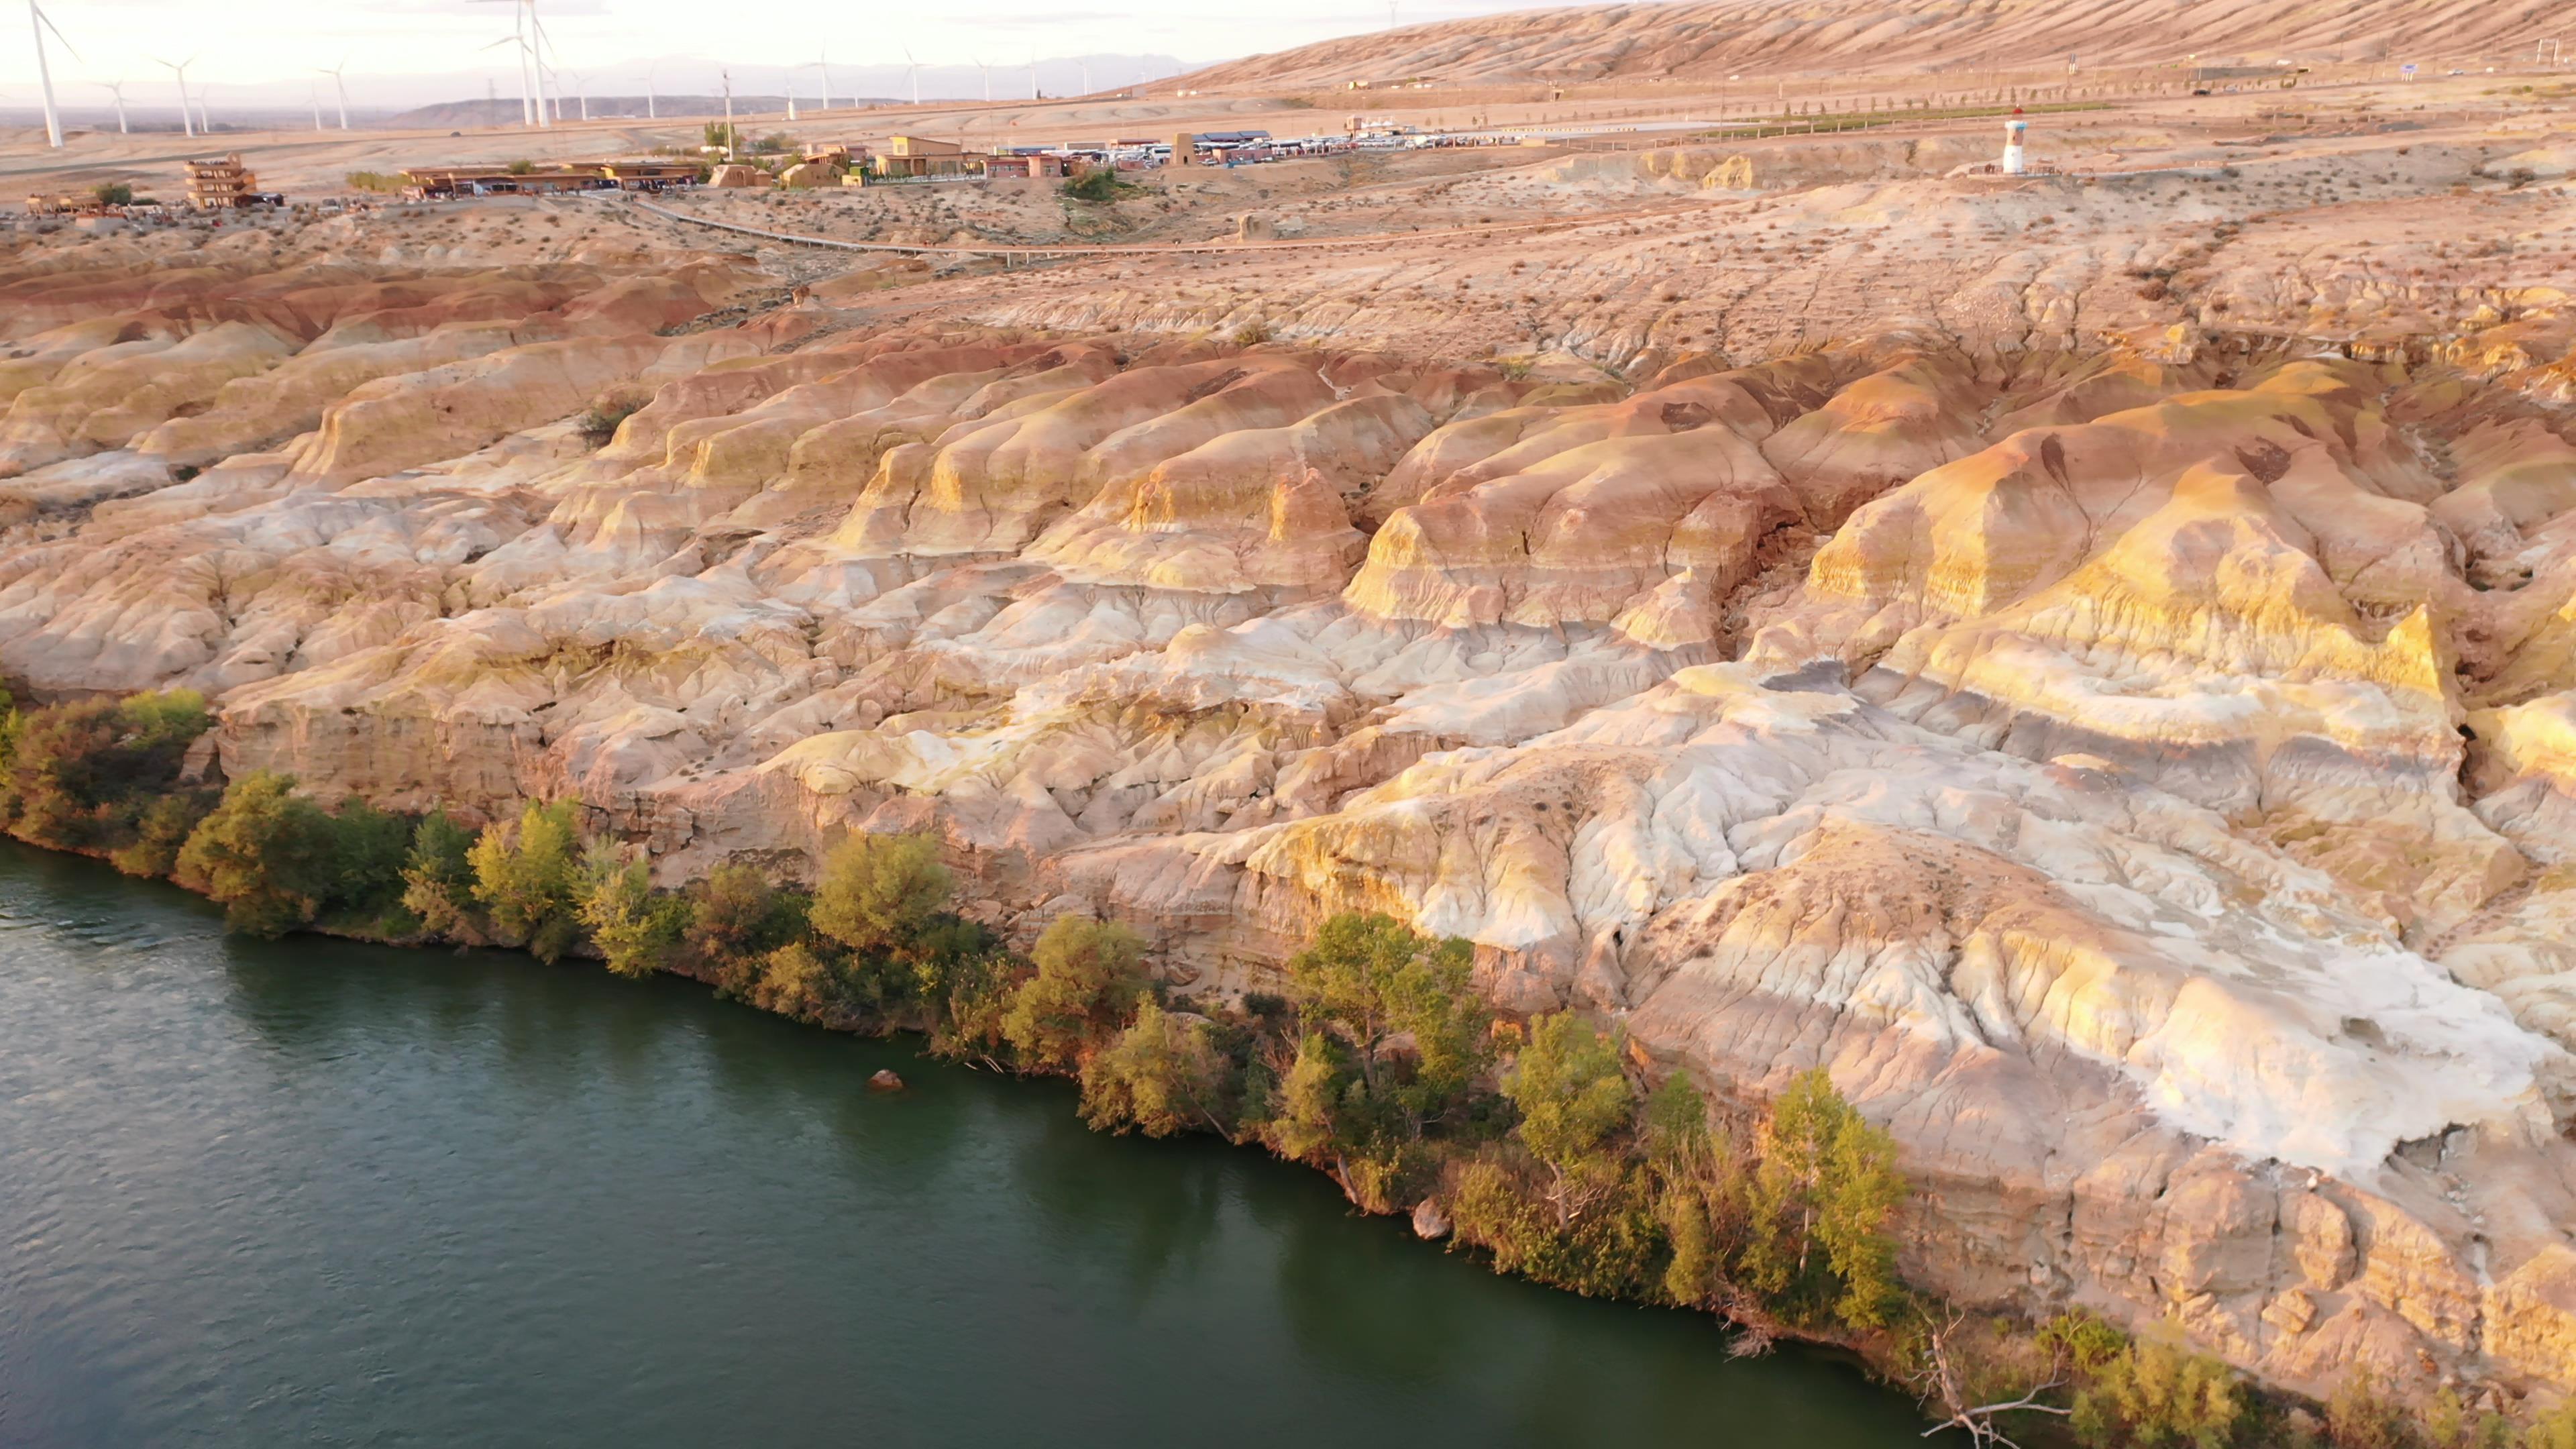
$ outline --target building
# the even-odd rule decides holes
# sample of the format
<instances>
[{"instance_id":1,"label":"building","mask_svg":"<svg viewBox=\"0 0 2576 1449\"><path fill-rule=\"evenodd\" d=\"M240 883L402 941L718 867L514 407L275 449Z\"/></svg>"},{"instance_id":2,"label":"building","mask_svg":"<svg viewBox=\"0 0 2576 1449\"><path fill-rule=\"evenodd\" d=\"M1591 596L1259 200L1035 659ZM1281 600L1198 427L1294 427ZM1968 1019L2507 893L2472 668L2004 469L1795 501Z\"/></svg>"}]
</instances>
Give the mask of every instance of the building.
<instances>
[{"instance_id":1,"label":"building","mask_svg":"<svg viewBox=\"0 0 2576 1449\"><path fill-rule=\"evenodd\" d=\"M613 188L619 184L604 174L604 167L559 165L515 170L508 166L410 168L404 171L406 195L415 199L437 199L460 196L545 195Z\"/></svg>"},{"instance_id":2,"label":"building","mask_svg":"<svg viewBox=\"0 0 2576 1449\"><path fill-rule=\"evenodd\" d=\"M829 163L819 160L807 160L787 168L778 175L778 185L788 188L806 188L838 186L841 180L841 173Z\"/></svg>"},{"instance_id":3,"label":"building","mask_svg":"<svg viewBox=\"0 0 2576 1449\"><path fill-rule=\"evenodd\" d=\"M188 160L184 163L186 196L189 206L199 210L233 209L252 205L261 199L255 175L245 167L238 152L216 160Z\"/></svg>"},{"instance_id":4,"label":"building","mask_svg":"<svg viewBox=\"0 0 2576 1449\"><path fill-rule=\"evenodd\" d=\"M694 163L682 161L613 161L600 164L599 174L623 191L657 191L696 184L700 168Z\"/></svg>"},{"instance_id":5,"label":"building","mask_svg":"<svg viewBox=\"0 0 2576 1449\"><path fill-rule=\"evenodd\" d=\"M1066 174L1066 160L1062 156L1041 152L1030 153L996 154L984 158L983 174L990 179L1021 179L1062 176Z\"/></svg>"},{"instance_id":6,"label":"building","mask_svg":"<svg viewBox=\"0 0 2576 1449\"><path fill-rule=\"evenodd\" d=\"M722 189L764 188L773 184L770 175L759 167L741 163L728 163L714 168L707 184L712 187Z\"/></svg>"},{"instance_id":7,"label":"building","mask_svg":"<svg viewBox=\"0 0 2576 1449\"><path fill-rule=\"evenodd\" d=\"M897 135L889 138L886 151L874 158L873 167L878 176L890 179L911 179L939 176L982 175L987 158L979 153L967 153L962 144L915 136Z\"/></svg>"}]
</instances>

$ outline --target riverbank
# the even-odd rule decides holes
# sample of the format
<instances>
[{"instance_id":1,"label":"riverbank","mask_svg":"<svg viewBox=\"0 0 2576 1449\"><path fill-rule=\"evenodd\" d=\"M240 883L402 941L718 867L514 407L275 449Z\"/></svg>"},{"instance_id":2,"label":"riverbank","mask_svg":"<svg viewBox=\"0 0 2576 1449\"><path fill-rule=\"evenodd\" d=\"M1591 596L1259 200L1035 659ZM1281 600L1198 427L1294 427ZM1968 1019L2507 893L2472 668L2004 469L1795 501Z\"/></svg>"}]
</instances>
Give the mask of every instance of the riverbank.
<instances>
[{"instance_id":1,"label":"riverbank","mask_svg":"<svg viewBox=\"0 0 2576 1449\"><path fill-rule=\"evenodd\" d=\"M63 1447L309 1443L671 1446L725 1442L1087 1446L1222 1439L1256 1446L1324 1435L1355 1445L1554 1445L1600 1437L1677 1444L1726 1426L1755 1442L1875 1449L1913 1442L1917 1416L1852 1370L1796 1350L1739 1362L1705 1321L1545 1293L1356 1217L1315 1177L1212 1142L1082 1132L1068 1090L923 1061L912 1041L838 1038L718 1004L680 981L619 983L592 969L488 951L402 951L299 936L272 942L222 934L203 904L84 862L1 843L0 1207L19 1228L0 1244L0 1441ZM869 1094L867 1075L891 1065L910 1082L903 1094Z\"/></svg>"}]
</instances>

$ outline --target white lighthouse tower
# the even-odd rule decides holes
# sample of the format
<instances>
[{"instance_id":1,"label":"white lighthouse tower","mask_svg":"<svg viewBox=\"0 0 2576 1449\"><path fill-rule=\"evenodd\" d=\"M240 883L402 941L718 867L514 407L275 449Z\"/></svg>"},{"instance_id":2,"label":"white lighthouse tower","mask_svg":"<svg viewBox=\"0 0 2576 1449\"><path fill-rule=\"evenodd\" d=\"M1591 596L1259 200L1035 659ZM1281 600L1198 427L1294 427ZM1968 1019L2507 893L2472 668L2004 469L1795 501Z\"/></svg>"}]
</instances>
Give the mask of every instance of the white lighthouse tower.
<instances>
[{"instance_id":1,"label":"white lighthouse tower","mask_svg":"<svg viewBox=\"0 0 2576 1449\"><path fill-rule=\"evenodd\" d=\"M2002 173L2009 175L2026 174L2025 143L2028 123L2018 115L2007 121L2005 145L2001 163Z\"/></svg>"}]
</instances>

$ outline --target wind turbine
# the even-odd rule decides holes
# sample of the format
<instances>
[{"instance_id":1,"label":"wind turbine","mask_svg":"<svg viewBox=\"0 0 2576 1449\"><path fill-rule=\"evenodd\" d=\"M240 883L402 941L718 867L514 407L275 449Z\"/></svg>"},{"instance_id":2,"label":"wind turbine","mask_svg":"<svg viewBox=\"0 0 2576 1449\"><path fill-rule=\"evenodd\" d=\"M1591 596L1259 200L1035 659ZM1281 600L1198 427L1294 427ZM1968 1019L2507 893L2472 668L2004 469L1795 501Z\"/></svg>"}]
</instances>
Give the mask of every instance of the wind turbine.
<instances>
[{"instance_id":1,"label":"wind turbine","mask_svg":"<svg viewBox=\"0 0 2576 1449\"><path fill-rule=\"evenodd\" d=\"M798 115L794 90L794 77L797 67L783 67L782 72L786 102L785 120L792 123L798 120Z\"/></svg>"},{"instance_id":2,"label":"wind turbine","mask_svg":"<svg viewBox=\"0 0 2576 1449\"><path fill-rule=\"evenodd\" d=\"M103 87L110 90L114 98L120 134L129 134L122 92L123 80L111 83L100 83Z\"/></svg>"},{"instance_id":3,"label":"wind turbine","mask_svg":"<svg viewBox=\"0 0 2576 1449\"><path fill-rule=\"evenodd\" d=\"M655 88L655 79L658 68L658 62L648 65L646 81L648 112L648 120L658 119L657 103Z\"/></svg>"},{"instance_id":4,"label":"wind turbine","mask_svg":"<svg viewBox=\"0 0 2576 1449\"><path fill-rule=\"evenodd\" d=\"M29 11L43 100L43 109L50 148L61 149L65 144L61 122L54 97L45 47L45 33L50 30L57 41L78 60L78 53L34 0L29 0Z\"/></svg>"},{"instance_id":5,"label":"wind turbine","mask_svg":"<svg viewBox=\"0 0 2576 1449\"><path fill-rule=\"evenodd\" d=\"M590 118L588 114L586 88L587 74L576 72L558 72L558 78L569 76L574 82L578 99L580 120L587 123Z\"/></svg>"},{"instance_id":6,"label":"wind turbine","mask_svg":"<svg viewBox=\"0 0 2576 1449\"><path fill-rule=\"evenodd\" d=\"M308 81L308 93L313 115L314 129L318 132L325 131L319 102L318 82Z\"/></svg>"},{"instance_id":7,"label":"wind turbine","mask_svg":"<svg viewBox=\"0 0 2576 1449\"><path fill-rule=\"evenodd\" d=\"M906 46L904 50L907 61L907 74L912 94L912 104L918 106L921 100L918 76L919 66Z\"/></svg>"},{"instance_id":8,"label":"wind turbine","mask_svg":"<svg viewBox=\"0 0 2576 1449\"><path fill-rule=\"evenodd\" d=\"M1033 102L1041 99L1037 61L1037 53L1033 47L1028 67L1031 87L1030 98Z\"/></svg>"},{"instance_id":9,"label":"wind turbine","mask_svg":"<svg viewBox=\"0 0 2576 1449\"><path fill-rule=\"evenodd\" d=\"M983 80L984 100L989 105L993 100L990 69L989 65L979 59L974 59L974 62L982 73Z\"/></svg>"},{"instance_id":10,"label":"wind turbine","mask_svg":"<svg viewBox=\"0 0 2576 1449\"><path fill-rule=\"evenodd\" d=\"M331 68L315 68L317 74L329 75L334 79L337 98L339 128L344 132L349 130L343 74L347 60L345 56L339 64Z\"/></svg>"},{"instance_id":11,"label":"wind turbine","mask_svg":"<svg viewBox=\"0 0 2576 1449\"><path fill-rule=\"evenodd\" d=\"M519 70L519 97L522 109L522 127L535 127L542 123L532 92L530 76L530 57L526 31L527 8L523 0L476 0L476 3L507 3L512 6L514 34L480 48L489 49L505 44L513 45Z\"/></svg>"},{"instance_id":12,"label":"wind turbine","mask_svg":"<svg viewBox=\"0 0 2576 1449\"><path fill-rule=\"evenodd\" d=\"M175 63L156 61L153 62L173 70L180 97L180 108L184 135L194 137L197 133L189 107L189 99L185 81L185 71L188 65L194 63L196 57L192 56L189 62Z\"/></svg>"},{"instance_id":13,"label":"wind turbine","mask_svg":"<svg viewBox=\"0 0 2576 1449\"><path fill-rule=\"evenodd\" d=\"M818 67L821 87L821 103L819 109L826 112L831 110L828 53L827 47L819 51Z\"/></svg>"}]
</instances>

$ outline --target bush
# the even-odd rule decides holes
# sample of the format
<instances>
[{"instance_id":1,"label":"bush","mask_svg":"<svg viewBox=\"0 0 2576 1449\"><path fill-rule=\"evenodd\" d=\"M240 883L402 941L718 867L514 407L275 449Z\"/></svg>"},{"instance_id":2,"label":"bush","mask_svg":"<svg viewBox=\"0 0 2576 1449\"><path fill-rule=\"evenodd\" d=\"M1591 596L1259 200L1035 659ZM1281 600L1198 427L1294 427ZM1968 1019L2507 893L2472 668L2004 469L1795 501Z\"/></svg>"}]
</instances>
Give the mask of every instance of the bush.
<instances>
[{"instance_id":1,"label":"bush","mask_svg":"<svg viewBox=\"0 0 2576 1449\"><path fill-rule=\"evenodd\" d=\"M861 833L842 842L825 859L811 910L812 927L820 934L856 952L893 956L909 953L948 904L954 880L940 860L936 841L924 834L885 835Z\"/></svg>"},{"instance_id":2,"label":"bush","mask_svg":"<svg viewBox=\"0 0 2576 1449\"><path fill-rule=\"evenodd\" d=\"M1587 1164L1586 1171L1600 1174L1600 1180L1587 1186L1594 1205L1581 1219L1566 1224L1544 1203L1549 1192L1501 1156L1488 1154L1464 1165L1454 1177L1450 1207L1454 1230L1459 1240L1490 1251L1495 1268L1589 1296L1649 1297L1653 1293L1666 1240L1641 1179L1610 1162Z\"/></svg>"},{"instance_id":3,"label":"bush","mask_svg":"<svg viewBox=\"0 0 2576 1449\"><path fill-rule=\"evenodd\" d=\"M209 789L174 789L147 808L136 825L133 842L109 852L108 861L123 874L146 878L164 878L175 873L180 852L199 821L214 809L222 793Z\"/></svg>"},{"instance_id":4,"label":"bush","mask_svg":"<svg viewBox=\"0 0 2576 1449\"><path fill-rule=\"evenodd\" d=\"M740 992L757 979L769 954L806 935L811 899L801 893L776 890L758 868L730 862L713 870L687 892L688 919L681 936L680 953L707 973L721 989Z\"/></svg>"},{"instance_id":5,"label":"bush","mask_svg":"<svg viewBox=\"0 0 2576 1449\"><path fill-rule=\"evenodd\" d=\"M57 848L104 854L133 844L144 816L175 786L189 748L213 723L202 696L188 689L135 695L121 701L91 700L45 707L19 719L8 741L8 769L0 784L0 822L21 839Z\"/></svg>"},{"instance_id":6,"label":"bush","mask_svg":"<svg viewBox=\"0 0 2576 1449\"><path fill-rule=\"evenodd\" d=\"M623 860L613 846L595 845L585 859L583 892L578 911L579 922L599 948L609 971L622 976L644 977L666 969L671 952L679 943L692 915L685 901L655 892L644 860Z\"/></svg>"},{"instance_id":7,"label":"bush","mask_svg":"<svg viewBox=\"0 0 2576 1449\"><path fill-rule=\"evenodd\" d=\"M1602 1036L1586 1017L1567 1011L1534 1019L1529 1042L1504 1077L1504 1091L1523 1116L1515 1132L1554 1176L1549 1194L1560 1229L1569 1225L1579 1209L1573 1189L1583 1178L1597 1178L1611 1140L1631 1125L1637 1100L1621 1066L1619 1038Z\"/></svg>"},{"instance_id":8,"label":"bush","mask_svg":"<svg viewBox=\"0 0 2576 1449\"><path fill-rule=\"evenodd\" d=\"M1088 204L1110 204L1129 196L1142 194L1146 188L1122 180L1111 167L1095 167L1061 184L1058 192L1067 199Z\"/></svg>"},{"instance_id":9,"label":"bush","mask_svg":"<svg viewBox=\"0 0 2576 1449\"><path fill-rule=\"evenodd\" d=\"M119 182L102 182L92 188L92 196L103 205L122 206L131 204L134 200L134 193L130 184Z\"/></svg>"},{"instance_id":10,"label":"bush","mask_svg":"<svg viewBox=\"0 0 2576 1449\"><path fill-rule=\"evenodd\" d=\"M353 190L370 193L388 194L401 192L406 184L403 177L369 170L356 170L344 174L344 184Z\"/></svg>"},{"instance_id":11,"label":"bush","mask_svg":"<svg viewBox=\"0 0 2576 1449\"><path fill-rule=\"evenodd\" d=\"M605 394L576 418L576 429L589 446L596 448L608 444L625 421L647 405L650 399L630 391Z\"/></svg>"},{"instance_id":12,"label":"bush","mask_svg":"<svg viewBox=\"0 0 2576 1449\"><path fill-rule=\"evenodd\" d=\"M443 811L434 811L419 822L413 832L400 875L402 886L400 904L416 918L423 933L469 945L487 943L490 926L474 893L475 875L470 856L476 836Z\"/></svg>"},{"instance_id":13,"label":"bush","mask_svg":"<svg viewBox=\"0 0 2576 1449\"><path fill-rule=\"evenodd\" d=\"M1032 955L1036 973L1020 986L1001 1024L1003 1035L1018 1051L1025 1066L1036 1070L1072 1071L1098 1042L1124 1022L1146 991L1141 938L1124 926L1069 914L1058 918L1036 942Z\"/></svg>"},{"instance_id":14,"label":"bush","mask_svg":"<svg viewBox=\"0 0 2576 1449\"><path fill-rule=\"evenodd\" d=\"M1432 942L1386 915L1344 913L1322 924L1312 945L1287 963L1291 996L1310 1025L1329 1030L1349 1046L1365 1095L1358 1112L1409 1139L1420 1137L1426 1124L1456 1115L1489 1061L1490 1017L1470 984L1471 946L1461 938ZM1389 1061L1385 1044L1398 1034L1410 1038L1411 1050L1402 1060Z\"/></svg>"},{"instance_id":15,"label":"bush","mask_svg":"<svg viewBox=\"0 0 2576 1449\"><path fill-rule=\"evenodd\" d=\"M2233 1372L2224 1363L2160 1339L2149 1339L2130 1346L2106 1361L2077 1393L2070 1423L2080 1443L2099 1449L2229 1449L2247 1409Z\"/></svg>"},{"instance_id":16,"label":"bush","mask_svg":"<svg viewBox=\"0 0 2576 1449\"><path fill-rule=\"evenodd\" d=\"M1139 1006L1132 1025L1085 1066L1081 1077L1083 1118L1091 1127L1123 1132L1133 1127L1154 1138L1190 1129L1224 1130L1218 1114L1222 1093L1222 1068L1209 1023L1177 1017L1147 998Z\"/></svg>"},{"instance_id":17,"label":"bush","mask_svg":"<svg viewBox=\"0 0 2576 1449\"><path fill-rule=\"evenodd\" d=\"M581 896L580 835L573 802L559 801L551 805L527 805L514 830L497 823L481 832L466 856L474 878L472 894L496 944L524 947L545 962L557 961L578 943L580 932L578 909Z\"/></svg>"},{"instance_id":18,"label":"bush","mask_svg":"<svg viewBox=\"0 0 2576 1449\"><path fill-rule=\"evenodd\" d=\"M291 776L261 770L234 782L187 837L174 862L176 880L225 906L227 928L270 938L312 924L326 915L379 917L396 906L410 822L353 800L334 815L297 793Z\"/></svg>"},{"instance_id":19,"label":"bush","mask_svg":"<svg viewBox=\"0 0 2576 1449\"><path fill-rule=\"evenodd\" d=\"M1901 1301L1889 1221L1909 1190L1895 1167L1893 1138L1868 1123L1838 1095L1822 1067L1800 1076L1773 1106L1753 1184L1755 1233L1746 1257L1747 1276L1777 1310L1797 1321L1812 1322L1831 1316L1854 1328L1884 1327Z\"/></svg>"}]
</instances>

